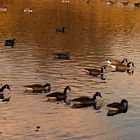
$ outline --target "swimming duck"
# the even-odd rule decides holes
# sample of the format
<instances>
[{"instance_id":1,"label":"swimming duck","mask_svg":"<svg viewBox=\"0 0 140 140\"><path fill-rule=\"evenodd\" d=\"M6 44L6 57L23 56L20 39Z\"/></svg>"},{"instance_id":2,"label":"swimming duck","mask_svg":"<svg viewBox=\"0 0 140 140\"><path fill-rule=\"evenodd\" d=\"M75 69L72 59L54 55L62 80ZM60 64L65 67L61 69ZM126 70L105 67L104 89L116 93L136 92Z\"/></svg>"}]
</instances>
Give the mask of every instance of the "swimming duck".
<instances>
[{"instance_id":1,"label":"swimming duck","mask_svg":"<svg viewBox=\"0 0 140 140\"><path fill-rule=\"evenodd\" d=\"M31 8L25 8L23 11L26 13L32 13L33 11L33 9Z\"/></svg>"},{"instance_id":2,"label":"swimming duck","mask_svg":"<svg viewBox=\"0 0 140 140\"><path fill-rule=\"evenodd\" d=\"M110 0L108 0L107 3L109 5L115 5L117 2L117 0L116 1Z\"/></svg>"},{"instance_id":3,"label":"swimming duck","mask_svg":"<svg viewBox=\"0 0 140 140\"><path fill-rule=\"evenodd\" d=\"M4 96L3 92L4 90L4 89L8 88L6 89L10 90L10 88L8 84L6 84L0 88L0 99L5 99Z\"/></svg>"},{"instance_id":4,"label":"swimming duck","mask_svg":"<svg viewBox=\"0 0 140 140\"><path fill-rule=\"evenodd\" d=\"M134 63L133 62L129 62L129 63L126 64L128 65L119 64L121 65L111 65L112 71L114 71L123 72L132 70L134 67Z\"/></svg>"},{"instance_id":5,"label":"swimming duck","mask_svg":"<svg viewBox=\"0 0 140 140\"><path fill-rule=\"evenodd\" d=\"M50 91L50 85L51 84L47 83L44 85L39 84L27 85L23 87L27 87L26 88L25 92L40 93L45 92L45 93Z\"/></svg>"},{"instance_id":6,"label":"swimming duck","mask_svg":"<svg viewBox=\"0 0 140 140\"><path fill-rule=\"evenodd\" d=\"M6 13L7 12L7 8L5 6L4 8L0 8L0 12Z\"/></svg>"},{"instance_id":7,"label":"swimming duck","mask_svg":"<svg viewBox=\"0 0 140 140\"><path fill-rule=\"evenodd\" d=\"M96 69L85 68L85 71L86 69L89 73L89 75L97 76L103 74L105 69L108 67L106 66L102 66L101 69L102 70Z\"/></svg>"},{"instance_id":8,"label":"swimming duck","mask_svg":"<svg viewBox=\"0 0 140 140\"><path fill-rule=\"evenodd\" d=\"M67 0L62 0L62 3L67 3L67 4L71 1Z\"/></svg>"},{"instance_id":9,"label":"swimming duck","mask_svg":"<svg viewBox=\"0 0 140 140\"><path fill-rule=\"evenodd\" d=\"M120 4L124 5L122 6L126 6L130 3L127 1L120 1Z\"/></svg>"},{"instance_id":10,"label":"swimming duck","mask_svg":"<svg viewBox=\"0 0 140 140\"><path fill-rule=\"evenodd\" d=\"M140 6L140 2L136 2L135 1L134 6L139 8Z\"/></svg>"},{"instance_id":11,"label":"swimming duck","mask_svg":"<svg viewBox=\"0 0 140 140\"><path fill-rule=\"evenodd\" d=\"M60 59L69 60L70 58L70 52L66 51L67 52L61 52L53 53L55 59Z\"/></svg>"},{"instance_id":12,"label":"swimming duck","mask_svg":"<svg viewBox=\"0 0 140 140\"><path fill-rule=\"evenodd\" d=\"M106 106L109 108L107 115L109 116L111 116L121 113L126 113L128 109L128 101L126 99L122 99L120 103L118 102L111 103Z\"/></svg>"},{"instance_id":13,"label":"swimming duck","mask_svg":"<svg viewBox=\"0 0 140 140\"><path fill-rule=\"evenodd\" d=\"M65 27L64 26L62 27L57 27L55 31L58 32L66 33L65 32Z\"/></svg>"},{"instance_id":14,"label":"swimming duck","mask_svg":"<svg viewBox=\"0 0 140 140\"><path fill-rule=\"evenodd\" d=\"M16 39L7 39L9 40L5 40L5 46L9 46L13 47L16 41Z\"/></svg>"},{"instance_id":15,"label":"swimming duck","mask_svg":"<svg viewBox=\"0 0 140 140\"><path fill-rule=\"evenodd\" d=\"M96 98L97 96L102 98L101 93L100 92L96 92L93 96L92 98L87 96L82 96L78 98L73 98L75 99L70 100L70 102L76 102L74 103L73 103L72 107L77 108L84 107L93 106L96 110Z\"/></svg>"},{"instance_id":16,"label":"swimming duck","mask_svg":"<svg viewBox=\"0 0 140 140\"><path fill-rule=\"evenodd\" d=\"M62 101L66 102L67 94L67 90L71 91L71 90L70 86L67 86L65 87L63 92L54 92L47 95L46 96L48 99L48 101L52 99L54 99L56 101Z\"/></svg>"},{"instance_id":17,"label":"swimming duck","mask_svg":"<svg viewBox=\"0 0 140 140\"><path fill-rule=\"evenodd\" d=\"M124 58L122 61L113 59L110 59L106 62L108 62L108 64L114 65L118 65L123 64L128 62L127 58Z\"/></svg>"}]
</instances>

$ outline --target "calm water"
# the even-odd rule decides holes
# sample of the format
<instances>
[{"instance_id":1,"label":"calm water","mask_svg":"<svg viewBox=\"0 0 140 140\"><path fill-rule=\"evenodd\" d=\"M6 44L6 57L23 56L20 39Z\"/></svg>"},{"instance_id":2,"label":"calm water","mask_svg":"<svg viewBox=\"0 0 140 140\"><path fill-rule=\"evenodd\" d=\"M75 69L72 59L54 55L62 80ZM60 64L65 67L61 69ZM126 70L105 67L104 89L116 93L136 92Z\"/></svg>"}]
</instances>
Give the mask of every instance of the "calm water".
<instances>
[{"instance_id":1,"label":"calm water","mask_svg":"<svg viewBox=\"0 0 140 140\"><path fill-rule=\"evenodd\" d=\"M70 0L69 4L63 3L59 0L43 0L40 2L37 0L32 1L30 0L10 0L6 1L2 0L0 3L0 7L7 6L7 13L0 13L0 84L9 84L11 87L11 91L5 90L5 96L11 96L10 102L6 103L0 102L1 109L0 118L1 118L0 133L0 139L5 140L46 140L44 139L54 140L137 140L140 135L139 131L140 127L140 88L139 84L140 78L140 55L140 9L131 7L108 6L104 1L91 1L88 3L84 0ZM104 105L98 112L91 107L82 109L72 109L63 103L52 103L46 102L45 95L28 95L24 93L23 85L38 83L44 84L48 82L51 84L51 91L63 91L65 86L70 85L72 90L68 97L72 98L83 95L91 96L97 91L101 92L103 97ZM100 79L87 75L85 68L99 68L106 63L106 59L111 58L122 59L126 57L135 63L135 70L133 76L126 73L107 73L105 83ZM123 98L127 99L129 103L129 109L127 113L121 114L111 117L107 117L107 111L106 104L115 101L119 101ZM67 50L71 52L71 59L68 61L60 61L54 60L52 54L58 51L64 51ZM13 49L4 47L4 39L15 38L17 41ZM59 26L66 26L66 33L55 33L55 28ZM23 8L33 8L33 13L24 13ZM36 131L36 126L40 126L39 131Z\"/></svg>"}]
</instances>

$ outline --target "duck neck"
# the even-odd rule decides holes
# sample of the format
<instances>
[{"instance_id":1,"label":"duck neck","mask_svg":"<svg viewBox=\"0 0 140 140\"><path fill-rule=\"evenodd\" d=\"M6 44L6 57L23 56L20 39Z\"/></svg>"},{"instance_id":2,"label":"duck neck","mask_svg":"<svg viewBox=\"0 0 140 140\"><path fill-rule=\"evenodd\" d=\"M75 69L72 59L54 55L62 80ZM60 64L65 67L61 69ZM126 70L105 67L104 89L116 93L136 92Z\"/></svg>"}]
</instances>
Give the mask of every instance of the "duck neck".
<instances>
[{"instance_id":1,"label":"duck neck","mask_svg":"<svg viewBox=\"0 0 140 140\"><path fill-rule=\"evenodd\" d=\"M64 89L64 94L67 94L67 89Z\"/></svg>"},{"instance_id":2,"label":"duck neck","mask_svg":"<svg viewBox=\"0 0 140 140\"><path fill-rule=\"evenodd\" d=\"M94 95L92 99L92 100L96 100L96 96L98 95Z\"/></svg>"},{"instance_id":3,"label":"duck neck","mask_svg":"<svg viewBox=\"0 0 140 140\"><path fill-rule=\"evenodd\" d=\"M3 92L4 90L7 86L8 85L3 85L5 86L1 87L0 92Z\"/></svg>"},{"instance_id":4,"label":"duck neck","mask_svg":"<svg viewBox=\"0 0 140 140\"><path fill-rule=\"evenodd\" d=\"M124 104L125 109L124 111L125 113L128 109L128 104L126 104L128 103Z\"/></svg>"},{"instance_id":5,"label":"duck neck","mask_svg":"<svg viewBox=\"0 0 140 140\"><path fill-rule=\"evenodd\" d=\"M104 67L101 67L101 73L105 72L104 71Z\"/></svg>"},{"instance_id":6,"label":"duck neck","mask_svg":"<svg viewBox=\"0 0 140 140\"><path fill-rule=\"evenodd\" d=\"M127 63L127 58L124 58L121 62L122 63L120 64Z\"/></svg>"},{"instance_id":7,"label":"duck neck","mask_svg":"<svg viewBox=\"0 0 140 140\"><path fill-rule=\"evenodd\" d=\"M64 93L66 96L68 88L67 86L64 90Z\"/></svg>"}]
</instances>

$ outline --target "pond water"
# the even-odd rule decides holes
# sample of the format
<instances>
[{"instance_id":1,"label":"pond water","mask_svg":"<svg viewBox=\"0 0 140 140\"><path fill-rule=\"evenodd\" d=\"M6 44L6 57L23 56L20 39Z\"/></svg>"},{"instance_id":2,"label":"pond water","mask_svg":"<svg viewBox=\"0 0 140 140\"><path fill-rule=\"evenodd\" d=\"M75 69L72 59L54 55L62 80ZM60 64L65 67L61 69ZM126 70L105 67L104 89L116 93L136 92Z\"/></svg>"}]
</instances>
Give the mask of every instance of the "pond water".
<instances>
[{"instance_id":1,"label":"pond water","mask_svg":"<svg viewBox=\"0 0 140 140\"><path fill-rule=\"evenodd\" d=\"M5 96L11 96L10 102L0 102L1 110L0 119L1 117L0 134L0 139L5 140L13 140L17 139L24 140L43 140L47 139L52 140L131 140L137 140L139 136L140 122L140 88L139 84L140 78L140 55L140 8L107 5L104 1L98 1L92 0L88 2L85 0L70 0L68 4L64 3L60 0L44 0L40 1L36 0L33 1L29 0L1 0L0 7L7 7L7 13L1 11L0 16L0 84L10 84L11 91L5 90ZM95 110L91 107L79 109L73 109L62 102L58 103L54 102L46 102L46 98L45 94L34 95L24 93L24 85L33 84L35 83L43 84L47 83L51 83L51 91L62 91L68 84L71 88L71 93L69 93L69 98L81 96L91 96L97 91L101 92L103 99L103 107L99 110ZM107 73L104 81L99 78L94 77L87 74L85 68L99 68L106 63L108 58L112 58L121 60L125 58L135 63L135 69L133 74L114 72ZM129 105L128 112L112 116L107 116L107 111L106 104L123 99L123 98L128 100ZM60 51L69 51L71 54L70 60L54 60L52 53ZM16 42L13 48L4 46L4 41L10 38L15 38ZM60 27L65 26L65 33L55 32L56 27ZM33 13L24 12L24 8L33 8ZM37 125L41 128L37 130Z\"/></svg>"}]
</instances>

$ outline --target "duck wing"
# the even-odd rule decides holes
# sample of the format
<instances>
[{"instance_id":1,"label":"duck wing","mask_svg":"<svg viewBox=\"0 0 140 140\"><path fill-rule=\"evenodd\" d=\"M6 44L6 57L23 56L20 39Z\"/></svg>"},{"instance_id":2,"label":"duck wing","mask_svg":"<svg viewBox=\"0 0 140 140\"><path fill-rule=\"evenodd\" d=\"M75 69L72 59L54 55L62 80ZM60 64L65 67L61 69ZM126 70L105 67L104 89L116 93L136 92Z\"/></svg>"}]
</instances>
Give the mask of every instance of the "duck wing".
<instances>
[{"instance_id":1,"label":"duck wing","mask_svg":"<svg viewBox=\"0 0 140 140\"><path fill-rule=\"evenodd\" d=\"M111 103L106 106L109 107L120 109L119 108L123 105L121 103L115 102L113 103Z\"/></svg>"},{"instance_id":2,"label":"duck wing","mask_svg":"<svg viewBox=\"0 0 140 140\"><path fill-rule=\"evenodd\" d=\"M11 46L13 44L12 40L5 40L5 46Z\"/></svg>"},{"instance_id":3,"label":"duck wing","mask_svg":"<svg viewBox=\"0 0 140 140\"><path fill-rule=\"evenodd\" d=\"M57 56L61 55L59 56L63 55L66 55L66 53L60 52L55 52L57 53L53 53L53 55L59 55Z\"/></svg>"},{"instance_id":4,"label":"duck wing","mask_svg":"<svg viewBox=\"0 0 140 140\"><path fill-rule=\"evenodd\" d=\"M84 69L88 71L90 75L96 75L94 76L101 74L101 71L97 69L90 69L86 68Z\"/></svg>"},{"instance_id":5,"label":"duck wing","mask_svg":"<svg viewBox=\"0 0 140 140\"><path fill-rule=\"evenodd\" d=\"M51 93L45 96L50 97L58 97L63 95L63 93L59 92L55 92Z\"/></svg>"},{"instance_id":6,"label":"duck wing","mask_svg":"<svg viewBox=\"0 0 140 140\"><path fill-rule=\"evenodd\" d=\"M23 87L35 88L39 88L44 87L40 84L35 84L31 85L27 85Z\"/></svg>"},{"instance_id":7,"label":"duck wing","mask_svg":"<svg viewBox=\"0 0 140 140\"><path fill-rule=\"evenodd\" d=\"M90 101L93 100L89 97L85 96L80 96L82 97L72 99L71 101L80 102Z\"/></svg>"},{"instance_id":8,"label":"duck wing","mask_svg":"<svg viewBox=\"0 0 140 140\"><path fill-rule=\"evenodd\" d=\"M130 68L125 65L117 65L116 68L117 71L121 72L125 72L126 70L130 70L128 69Z\"/></svg>"}]
</instances>

